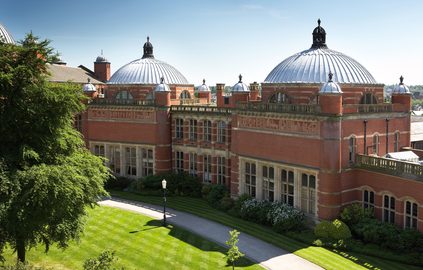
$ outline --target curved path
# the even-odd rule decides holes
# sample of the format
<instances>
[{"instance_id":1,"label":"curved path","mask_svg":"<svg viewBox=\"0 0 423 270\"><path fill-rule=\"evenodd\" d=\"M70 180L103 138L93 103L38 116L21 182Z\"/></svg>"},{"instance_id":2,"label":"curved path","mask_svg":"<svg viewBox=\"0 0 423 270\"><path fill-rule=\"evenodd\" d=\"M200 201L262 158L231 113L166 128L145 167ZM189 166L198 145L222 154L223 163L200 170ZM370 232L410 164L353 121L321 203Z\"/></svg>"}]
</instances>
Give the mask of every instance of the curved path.
<instances>
[{"instance_id":1,"label":"curved path","mask_svg":"<svg viewBox=\"0 0 423 270\"><path fill-rule=\"evenodd\" d=\"M281 270L296 269L294 270L322 269L322 268L294 254L288 252L245 233L241 232L239 238L238 247L246 256L252 260L257 262L266 269ZM167 208L166 217L168 223L181 227L212 241L224 246L227 239L228 239L231 228L223 225L188 213L182 212ZM159 206L114 198L99 202L100 205L115 207L140 213L156 219L163 219L163 208Z\"/></svg>"}]
</instances>

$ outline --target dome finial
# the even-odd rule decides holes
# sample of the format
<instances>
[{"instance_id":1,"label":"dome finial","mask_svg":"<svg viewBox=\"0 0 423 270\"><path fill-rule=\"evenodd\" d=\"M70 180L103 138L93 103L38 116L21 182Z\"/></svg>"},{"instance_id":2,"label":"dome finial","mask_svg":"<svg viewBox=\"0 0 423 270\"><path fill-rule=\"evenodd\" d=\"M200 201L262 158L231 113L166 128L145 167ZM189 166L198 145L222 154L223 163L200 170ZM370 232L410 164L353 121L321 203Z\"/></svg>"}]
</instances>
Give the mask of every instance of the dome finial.
<instances>
[{"instance_id":1,"label":"dome finial","mask_svg":"<svg viewBox=\"0 0 423 270\"><path fill-rule=\"evenodd\" d=\"M159 79L161 80L161 84L164 84L164 77L163 76Z\"/></svg>"},{"instance_id":2,"label":"dome finial","mask_svg":"<svg viewBox=\"0 0 423 270\"><path fill-rule=\"evenodd\" d=\"M144 59L145 58L154 58L153 51L153 46L150 42L149 40L150 40L149 36L147 36L147 42L145 42L143 47L144 53L142 58Z\"/></svg>"},{"instance_id":3,"label":"dome finial","mask_svg":"<svg viewBox=\"0 0 423 270\"><path fill-rule=\"evenodd\" d=\"M205 85L205 79L203 79L203 85Z\"/></svg>"},{"instance_id":4,"label":"dome finial","mask_svg":"<svg viewBox=\"0 0 423 270\"><path fill-rule=\"evenodd\" d=\"M89 84L91 80L88 76L87 81Z\"/></svg>"},{"instance_id":5,"label":"dome finial","mask_svg":"<svg viewBox=\"0 0 423 270\"><path fill-rule=\"evenodd\" d=\"M242 83L242 76L243 75L239 74L239 83Z\"/></svg>"},{"instance_id":6,"label":"dome finial","mask_svg":"<svg viewBox=\"0 0 423 270\"><path fill-rule=\"evenodd\" d=\"M401 74L400 81L400 85L401 85L405 84L403 82L404 78Z\"/></svg>"},{"instance_id":7,"label":"dome finial","mask_svg":"<svg viewBox=\"0 0 423 270\"><path fill-rule=\"evenodd\" d=\"M320 48L327 49L326 40L326 33L324 28L320 26L321 22L320 17L317 22L318 22L318 26L314 29L312 34L313 36L313 43L311 48L318 49Z\"/></svg>"},{"instance_id":8,"label":"dome finial","mask_svg":"<svg viewBox=\"0 0 423 270\"><path fill-rule=\"evenodd\" d=\"M333 82L332 78L333 80L333 74L330 70L329 75L328 73L329 78L328 82Z\"/></svg>"}]
</instances>

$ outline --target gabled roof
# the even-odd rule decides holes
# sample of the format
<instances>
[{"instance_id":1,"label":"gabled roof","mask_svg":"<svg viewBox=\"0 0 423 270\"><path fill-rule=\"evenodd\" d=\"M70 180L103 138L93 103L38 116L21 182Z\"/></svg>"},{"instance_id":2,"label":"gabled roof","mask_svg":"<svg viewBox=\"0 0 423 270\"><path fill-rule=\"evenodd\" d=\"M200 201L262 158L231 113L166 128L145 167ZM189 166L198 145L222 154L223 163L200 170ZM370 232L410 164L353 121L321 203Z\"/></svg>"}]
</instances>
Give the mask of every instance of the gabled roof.
<instances>
[{"instance_id":1,"label":"gabled roof","mask_svg":"<svg viewBox=\"0 0 423 270\"><path fill-rule=\"evenodd\" d=\"M105 84L100 81L95 77L93 72L86 68L74 67L69 67L64 65L48 64L48 70L51 75L48 81L55 82L69 82L80 83L82 84L87 83L87 79L89 78L92 84Z\"/></svg>"}]
</instances>

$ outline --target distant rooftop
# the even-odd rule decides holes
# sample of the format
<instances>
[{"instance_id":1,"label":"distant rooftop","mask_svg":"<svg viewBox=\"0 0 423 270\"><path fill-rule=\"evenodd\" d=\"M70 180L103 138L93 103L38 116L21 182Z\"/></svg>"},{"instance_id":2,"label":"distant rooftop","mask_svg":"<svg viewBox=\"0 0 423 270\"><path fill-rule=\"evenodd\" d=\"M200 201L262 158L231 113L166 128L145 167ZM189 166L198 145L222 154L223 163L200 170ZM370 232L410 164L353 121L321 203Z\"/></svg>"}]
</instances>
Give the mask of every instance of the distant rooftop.
<instances>
[{"instance_id":1,"label":"distant rooftop","mask_svg":"<svg viewBox=\"0 0 423 270\"><path fill-rule=\"evenodd\" d=\"M88 72L88 71L78 67L77 68L73 67L69 67L64 65L48 64L48 70L51 75L48 81L55 82L68 82L68 81L76 83L86 84L88 77L92 84L104 84L104 83L96 79L93 73Z\"/></svg>"}]
</instances>

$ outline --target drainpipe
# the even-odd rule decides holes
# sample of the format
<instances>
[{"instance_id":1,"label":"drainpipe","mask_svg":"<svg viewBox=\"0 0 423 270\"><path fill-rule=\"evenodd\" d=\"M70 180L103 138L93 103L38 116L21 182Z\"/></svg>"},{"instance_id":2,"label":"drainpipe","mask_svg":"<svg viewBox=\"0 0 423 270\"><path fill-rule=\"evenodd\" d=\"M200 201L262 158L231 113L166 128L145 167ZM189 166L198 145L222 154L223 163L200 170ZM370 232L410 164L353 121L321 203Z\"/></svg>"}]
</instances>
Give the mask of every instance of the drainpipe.
<instances>
[{"instance_id":1,"label":"drainpipe","mask_svg":"<svg viewBox=\"0 0 423 270\"><path fill-rule=\"evenodd\" d=\"M389 130L389 120L390 119L386 118L386 154L388 154L389 146L388 140L389 138L388 134Z\"/></svg>"},{"instance_id":2,"label":"drainpipe","mask_svg":"<svg viewBox=\"0 0 423 270\"><path fill-rule=\"evenodd\" d=\"M366 136L367 126L367 122L369 121L365 120L363 121L364 125L364 154L367 155L367 145L366 140L367 140Z\"/></svg>"}]
</instances>

